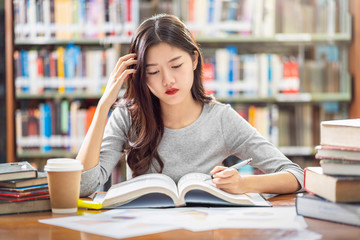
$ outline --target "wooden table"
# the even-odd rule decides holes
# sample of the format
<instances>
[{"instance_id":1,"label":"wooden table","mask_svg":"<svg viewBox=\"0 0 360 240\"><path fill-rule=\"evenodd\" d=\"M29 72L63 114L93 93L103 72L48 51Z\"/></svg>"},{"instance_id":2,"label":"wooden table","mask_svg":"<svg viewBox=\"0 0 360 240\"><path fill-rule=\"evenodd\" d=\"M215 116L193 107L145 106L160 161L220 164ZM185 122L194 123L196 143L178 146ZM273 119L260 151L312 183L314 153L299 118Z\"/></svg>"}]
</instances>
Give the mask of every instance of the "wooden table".
<instances>
[{"instance_id":1,"label":"wooden table","mask_svg":"<svg viewBox=\"0 0 360 240\"><path fill-rule=\"evenodd\" d=\"M50 212L39 212L37 213L31 213L11 215L6 215L0 216L0 239L3 240L31 240L35 239L44 240L48 239L55 240L65 240L80 239L84 240L109 239L113 238L110 238L82 232L40 223L37 220L42 219L56 217L62 217L65 215L54 215ZM132 239L182 239L186 240L193 239L274 239L294 239L300 233L296 230L276 229L222 229L198 232L194 232L182 229L172 231L165 232L137 237ZM308 225L308 230L315 232L322 235L322 239L360 239L360 227L334 223L315 219L305 218ZM295 206L295 194L287 194L274 197L269 199L274 207L291 206ZM84 210L85 212L90 213L90 210Z\"/></svg>"}]
</instances>

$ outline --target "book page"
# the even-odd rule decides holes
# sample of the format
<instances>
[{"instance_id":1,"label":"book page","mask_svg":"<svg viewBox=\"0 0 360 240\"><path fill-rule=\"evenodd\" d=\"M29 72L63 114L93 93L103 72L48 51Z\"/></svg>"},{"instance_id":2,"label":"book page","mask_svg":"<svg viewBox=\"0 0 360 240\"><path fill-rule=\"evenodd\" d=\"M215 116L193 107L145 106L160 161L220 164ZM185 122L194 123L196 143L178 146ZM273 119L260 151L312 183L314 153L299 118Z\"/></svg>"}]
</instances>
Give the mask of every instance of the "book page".
<instances>
[{"instance_id":1,"label":"book page","mask_svg":"<svg viewBox=\"0 0 360 240\"><path fill-rule=\"evenodd\" d=\"M199 173L189 173L184 176L179 180L178 185L179 194L180 198L188 200L193 202L190 198L192 196L197 199L194 202L199 201L204 204L207 201L208 204L223 204L230 203L238 205L255 206L271 206L271 204L267 201L259 194L255 193L241 194L231 194L217 188L212 182L210 175Z\"/></svg>"},{"instance_id":2,"label":"book page","mask_svg":"<svg viewBox=\"0 0 360 240\"><path fill-rule=\"evenodd\" d=\"M206 183L212 185L211 176L206 174L200 173L189 173L180 178L179 182L178 183L178 188L179 194L184 191L184 190L187 186L201 182L206 182ZM216 186L214 185L213 185L214 187Z\"/></svg>"},{"instance_id":3,"label":"book page","mask_svg":"<svg viewBox=\"0 0 360 240\"><path fill-rule=\"evenodd\" d=\"M162 174L153 173L151 174L145 174L121 183L113 185L109 190L103 200L102 205L105 207L124 204L141 196L152 193L161 193L169 196L173 200L175 204L179 204L178 199L177 187L175 183L171 178L167 176Z\"/></svg>"}]
</instances>

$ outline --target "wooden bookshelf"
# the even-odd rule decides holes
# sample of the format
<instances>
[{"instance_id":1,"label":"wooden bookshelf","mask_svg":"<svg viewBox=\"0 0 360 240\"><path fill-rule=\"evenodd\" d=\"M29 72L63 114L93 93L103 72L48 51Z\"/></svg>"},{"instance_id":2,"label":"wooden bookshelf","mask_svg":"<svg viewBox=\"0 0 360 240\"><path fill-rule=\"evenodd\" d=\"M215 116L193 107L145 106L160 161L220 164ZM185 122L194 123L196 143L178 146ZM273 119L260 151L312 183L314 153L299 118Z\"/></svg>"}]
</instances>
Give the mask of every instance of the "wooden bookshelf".
<instances>
[{"instance_id":1,"label":"wooden bookshelf","mask_svg":"<svg viewBox=\"0 0 360 240\"><path fill-rule=\"evenodd\" d=\"M13 12L12 1L5 1L5 34L6 32L5 44L6 48L5 49L6 63L5 61L6 69L6 115L6 126L7 130L6 134L7 138L7 162L12 162L16 161L15 148L15 120L14 118L15 104L13 72L13 52L14 48L13 29Z\"/></svg>"},{"instance_id":2,"label":"wooden bookshelf","mask_svg":"<svg viewBox=\"0 0 360 240\"><path fill-rule=\"evenodd\" d=\"M360 3L356 0L349 0L349 10L352 15L352 33L350 28L351 23L347 17L343 20L342 31L331 34L319 33L275 33L271 36L261 36L236 34L225 36L195 36L196 40L200 45L201 49L222 48L232 44L239 48L239 54L253 54L262 53L281 54L287 51L292 52L297 52L299 59L305 59L304 54L312 54L312 47L325 44L339 46L339 55L345 70L341 75L342 86L340 92L301 92L295 95L290 95L279 93L274 96L244 95L238 95L230 97L217 97L220 101L236 105L236 104L268 106L276 105L281 107L296 106L304 104L313 104L316 118L311 120L316 123L319 119L321 106L331 103L339 104L342 112L339 116L360 117L360 63L360 33L359 29L360 21ZM14 38L15 27L13 21L13 8L12 1L5 1L6 15L6 52L7 108L7 161L11 162L19 159L46 158L53 156L74 156L71 152L56 151L52 153L43 153L37 150L31 153L21 152L16 153L15 122L15 110L19 108L20 102L41 102L65 99L70 101L77 100L84 102L88 100L95 101L101 97L101 92L81 92L71 93L45 92L41 95L27 92L16 91L14 71L14 51L23 48L27 50L34 49L49 48L53 49L59 46L66 46L69 42L84 47L100 47L105 49L116 45L122 51L128 47L130 42L130 36L108 36L98 39L91 39L84 37L80 37L68 40L53 38ZM285 146L279 146L286 155L306 156L313 155L315 151L307 146ZM173 0L175 14L181 16L180 9L182 2ZM347 70L349 66L352 81ZM139 16L135 23L143 17Z\"/></svg>"},{"instance_id":3,"label":"wooden bookshelf","mask_svg":"<svg viewBox=\"0 0 360 240\"><path fill-rule=\"evenodd\" d=\"M350 8L350 14L352 15L353 21L352 36L352 40L351 44L349 48L349 69L351 73L352 77L352 89L353 87L352 96L352 100L350 105L349 116L351 118L360 118L360 1L356 0L349 0Z\"/></svg>"}]
</instances>

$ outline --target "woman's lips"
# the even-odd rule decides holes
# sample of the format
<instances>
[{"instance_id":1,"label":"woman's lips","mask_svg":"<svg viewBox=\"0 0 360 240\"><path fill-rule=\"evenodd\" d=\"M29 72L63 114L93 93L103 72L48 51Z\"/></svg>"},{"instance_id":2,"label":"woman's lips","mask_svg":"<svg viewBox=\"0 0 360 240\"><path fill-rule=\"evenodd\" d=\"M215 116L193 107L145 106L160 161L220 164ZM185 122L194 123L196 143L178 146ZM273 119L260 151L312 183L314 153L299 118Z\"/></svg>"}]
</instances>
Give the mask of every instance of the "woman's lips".
<instances>
[{"instance_id":1,"label":"woman's lips","mask_svg":"<svg viewBox=\"0 0 360 240\"><path fill-rule=\"evenodd\" d=\"M180 89L172 88L170 89L168 89L165 93L169 95L173 95L177 93L179 90Z\"/></svg>"}]
</instances>

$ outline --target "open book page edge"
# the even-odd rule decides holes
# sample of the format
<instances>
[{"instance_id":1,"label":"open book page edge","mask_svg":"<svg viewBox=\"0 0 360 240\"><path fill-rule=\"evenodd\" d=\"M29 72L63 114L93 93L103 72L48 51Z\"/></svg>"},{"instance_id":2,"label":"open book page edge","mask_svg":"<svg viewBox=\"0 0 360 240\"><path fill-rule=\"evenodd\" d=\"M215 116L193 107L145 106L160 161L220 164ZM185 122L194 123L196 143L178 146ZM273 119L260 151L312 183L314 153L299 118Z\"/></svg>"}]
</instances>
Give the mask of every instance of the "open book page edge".
<instances>
[{"instance_id":1,"label":"open book page edge","mask_svg":"<svg viewBox=\"0 0 360 240\"><path fill-rule=\"evenodd\" d=\"M102 202L103 207L109 207L124 204L137 198L144 195L151 193L160 193L164 194L168 196L173 200L175 205L179 206L184 204L178 197L177 187L174 181L169 177L165 175L153 173L140 176L118 184L113 185L106 194Z\"/></svg>"},{"instance_id":2,"label":"open book page edge","mask_svg":"<svg viewBox=\"0 0 360 240\"><path fill-rule=\"evenodd\" d=\"M189 173L191 174L184 175L185 179L180 179L178 184L179 194L179 198L185 201L185 197L188 192L194 190L201 190L207 192L212 195L219 198L234 204L242 205L255 206L271 206L271 204L266 200L258 193L236 194L231 194L217 188L215 186L211 181L210 175L195 173Z\"/></svg>"},{"instance_id":3,"label":"open book page edge","mask_svg":"<svg viewBox=\"0 0 360 240\"><path fill-rule=\"evenodd\" d=\"M235 194L231 194L223 191L219 189L215 189L202 183L203 184L194 184L183 189L183 190L180 195L180 199L185 199L186 194L193 190L201 190L207 192L212 195L233 204L251 206L270 206L272 205L259 194L257 193Z\"/></svg>"}]
</instances>

